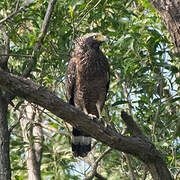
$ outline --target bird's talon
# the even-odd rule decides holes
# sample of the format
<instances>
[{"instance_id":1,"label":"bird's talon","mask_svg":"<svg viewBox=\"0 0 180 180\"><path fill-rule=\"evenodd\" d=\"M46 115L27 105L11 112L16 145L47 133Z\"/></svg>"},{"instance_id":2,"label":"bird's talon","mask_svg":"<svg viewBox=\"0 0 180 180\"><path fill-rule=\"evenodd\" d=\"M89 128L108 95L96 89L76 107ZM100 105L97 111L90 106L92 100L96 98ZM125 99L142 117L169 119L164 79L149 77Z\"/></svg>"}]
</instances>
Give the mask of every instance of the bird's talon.
<instances>
[{"instance_id":1,"label":"bird's talon","mask_svg":"<svg viewBox=\"0 0 180 180\"><path fill-rule=\"evenodd\" d=\"M102 117L100 117L99 120L99 122L105 126L106 127L107 127L107 123L104 121Z\"/></svg>"},{"instance_id":2,"label":"bird's talon","mask_svg":"<svg viewBox=\"0 0 180 180\"><path fill-rule=\"evenodd\" d=\"M92 114L88 114L88 115L92 120L96 120L98 118L96 116Z\"/></svg>"},{"instance_id":3,"label":"bird's talon","mask_svg":"<svg viewBox=\"0 0 180 180\"><path fill-rule=\"evenodd\" d=\"M103 118L101 117L100 116L99 121L100 123L104 124Z\"/></svg>"},{"instance_id":4,"label":"bird's talon","mask_svg":"<svg viewBox=\"0 0 180 180\"><path fill-rule=\"evenodd\" d=\"M104 124L105 128L106 128L110 127L109 126L105 121L105 126Z\"/></svg>"}]
</instances>

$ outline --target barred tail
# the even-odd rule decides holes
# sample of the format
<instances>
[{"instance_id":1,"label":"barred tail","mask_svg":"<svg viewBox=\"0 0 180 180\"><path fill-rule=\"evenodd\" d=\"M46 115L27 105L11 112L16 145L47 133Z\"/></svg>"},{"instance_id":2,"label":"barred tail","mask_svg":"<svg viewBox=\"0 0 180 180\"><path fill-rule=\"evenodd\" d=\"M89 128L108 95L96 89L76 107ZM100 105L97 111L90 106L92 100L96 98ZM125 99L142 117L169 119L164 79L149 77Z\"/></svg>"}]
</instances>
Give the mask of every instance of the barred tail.
<instances>
[{"instance_id":1,"label":"barred tail","mask_svg":"<svg viewBox=\"0 0 180 180\"><path fill-rule=\"evenodd\" d=\"M79 129L73 128L72 137L72 147L73 155L76 157L81 156L79 157L84 157L89 153L87 152L91 151L91 137L90 137L82 131L77 130Z\"/></svg>"}]
</instances>

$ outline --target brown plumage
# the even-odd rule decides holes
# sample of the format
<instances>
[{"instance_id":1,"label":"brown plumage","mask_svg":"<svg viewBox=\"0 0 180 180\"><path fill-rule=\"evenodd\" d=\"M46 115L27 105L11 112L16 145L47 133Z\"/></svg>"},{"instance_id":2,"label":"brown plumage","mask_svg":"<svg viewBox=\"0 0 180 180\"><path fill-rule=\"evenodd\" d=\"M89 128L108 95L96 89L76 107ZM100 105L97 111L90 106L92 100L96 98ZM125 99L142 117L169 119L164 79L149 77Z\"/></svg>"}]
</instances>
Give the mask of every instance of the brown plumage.
<instances>
[{"instance_id":1,"label":"brown plumage","mask_svg":"<svg viewBox=\"0 0 180 180\"><path fill-rule=\"evenodd\" d=\"M73 105L83 111L87 114L95 115L98 118L102 118L102 112L103 106L105 102L106 96L109 86L109 76L110 78L109 69L109 65L107 59L103 53L99 48L106 38L99 33L92 33L81 37L76 40L75 49L73 56L69 62L68 68L66 74L66 97L69 103ZM75 156L79 156L83 157L87 155L87 154L91 149L91 138L85 133L75 128L73 128L72 146L72 150Z\"/></svg>"}]
</instances>

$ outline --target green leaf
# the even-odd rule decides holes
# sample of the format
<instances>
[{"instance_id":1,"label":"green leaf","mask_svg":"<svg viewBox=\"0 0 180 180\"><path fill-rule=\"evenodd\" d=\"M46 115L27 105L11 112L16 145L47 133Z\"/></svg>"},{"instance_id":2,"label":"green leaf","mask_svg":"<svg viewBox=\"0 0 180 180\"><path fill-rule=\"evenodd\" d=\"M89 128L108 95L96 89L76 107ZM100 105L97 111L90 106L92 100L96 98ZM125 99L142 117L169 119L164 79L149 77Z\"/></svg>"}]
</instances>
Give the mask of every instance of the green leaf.
<instances>
[{"instance_id":1,"label":"green leaf","mask_svg":"<svg viewBox=\"0 0 180 180\"><path fill-rule=\"evenodd\" d=\"M112 106L116 106L122 104L127 104L128 102L129 101L121 100L120 101L116 101L116 102L112 104Z\"/></svg>"}]
</instances>

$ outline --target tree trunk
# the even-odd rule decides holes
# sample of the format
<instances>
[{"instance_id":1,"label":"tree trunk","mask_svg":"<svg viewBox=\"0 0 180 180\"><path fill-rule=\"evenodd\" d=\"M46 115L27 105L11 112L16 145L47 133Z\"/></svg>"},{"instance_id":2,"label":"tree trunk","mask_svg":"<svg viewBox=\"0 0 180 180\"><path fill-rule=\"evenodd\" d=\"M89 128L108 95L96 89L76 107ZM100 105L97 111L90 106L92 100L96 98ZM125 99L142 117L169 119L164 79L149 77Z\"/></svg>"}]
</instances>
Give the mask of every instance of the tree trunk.
<instances>
[{"instance_id":1,"label":"tree trunk","mask_svg":"<svg viewBox=\"0 0 180 180\"><path fill-rule=\"evenodd\" d=\"M0 91L0 180L10 180L11 178L10 160L9 157L9 139L8 122L7 117L8 107L8 103L2 92L1 88Z\"/></svg>"},{"instance_id":2,"label":"tree trunk","mask_svg":"<svg viewBox=\"0 0 180 180\"><path fill-rule=\"evenodd\" d=\"M8 109L8 100L5 94L5 90L4 92L3 89L0 88L0 180L10 180L11 178L10 160L9 155L9 144L10 134L8 128L8 121L7 117ZM9 37L8 37L6 32L2 26L0 26L0 36L5 38L3 39L5 40L0 40L0 55L2 52L2 54L6 53L7 55L9 52ZM8 57L0 57L0 68L1 68L6 71L7 71L7 67Z\"/></svg>"},{"instance_id":3,"label":"tree trunk","mask_svg":"<svg viewBox=\"0 0 180 180\"><path fill-rule=\"evenodd\" d=\"M178 0L148 0L159 13L164 22L166 27L170 34L175 47L174 48L174 52L178 54L180 54L180 1Z\"/></svg>"},{"instance_id":4,"label":"tree trunk","mask_svg":"<svg viewBox=\"0 0 180 180\"><path fill-rule=\"evenodd\" d=\"M23 117L20 122L21 122L21 126L23 135L24 142L28 143L27 144L27 146L25 148L25 153L27 165L28 173L28 180L40 180L41 178L41 174L40 170L42 155L42 144L41 146L42 140L42 128L39 126L32 125L35 119L35 108L30 104L26 102L26 103L21 109L22 112L23 110Z\"/></svg>"}]
</instances>

